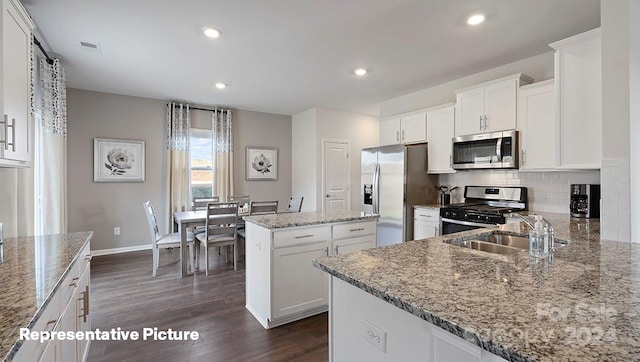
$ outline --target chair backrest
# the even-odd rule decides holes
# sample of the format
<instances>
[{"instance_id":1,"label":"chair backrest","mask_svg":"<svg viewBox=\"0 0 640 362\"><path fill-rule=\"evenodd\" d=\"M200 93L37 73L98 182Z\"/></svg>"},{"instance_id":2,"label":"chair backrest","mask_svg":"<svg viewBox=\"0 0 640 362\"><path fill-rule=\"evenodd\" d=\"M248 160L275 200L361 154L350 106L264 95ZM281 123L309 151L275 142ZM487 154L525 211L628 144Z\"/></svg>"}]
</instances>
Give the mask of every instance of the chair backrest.
<instances>
[{"instance_id":1,"label":"chair backrest","mask_svg":"<svg viewBox=\"0 0 640 362\"><path fill-rule=\"evenodd\" d=\"M213 197L208 197L204 198L194 197L192 203L192 210L195 211L202 210L206 210L208 202L218 202L220 201L218 196L211 196Z\"/></svg>"},{"instance_id":2,"label":"chair backrest","mask_svg":"<svg viewBox=\"0 0 640 362\"><path fill-rule=\"evenodd\" d=\"M152 244L156 244L159 237L159 232L158 228L157 221L152 205L150 201L145 201L143 205L147 218L149 228L152 239Z\"/></svg>"},{"instance_id":3,"label":"chair backrest","mask_svg":"<svg viewBox=\"0 0 640 362\"><path fill-rule=\"evenodd\" d=\"M301 210L304 197L300 196L301 197L295 196L291 196L289 200L289 203L287 211L292 212L300 212Z\"/></svg>"},{"instance_id":4,"label":"chair backrest","mask_svg":"<svg viewBox=\"0 0 640 362\"><path fill-rule=\"evenodd\" d=\"M243 209L248 211L250 206L250 197L249 195L245 195L237 196L231 195L227 197L227 202L234 202L238 203L238 205L239 209Z\"/></svg>"},{"instance_id":5,"label":"chair backrest","mask_svg":"<svg viewBox=\"0 0 640 362\"><path fill-rule=\"evenodd\" d=\"M250 211L250 215L276 214L278 209L278 200L274 201L251 201Z\"/></svg>"},{"instance_id":6,"label":"chair backrest","mask_svg":"<svg viewBox=\"0 0 640 362\"><path fill-rule=\"evenodd\" d=\"M219 203L213 202L207 204L206 233L206 238L209 239L215 236L222 236L227 235L236 238L237 236L238 210L238 204L235 202L231 202Z\"/></svg>"}]
</instances>

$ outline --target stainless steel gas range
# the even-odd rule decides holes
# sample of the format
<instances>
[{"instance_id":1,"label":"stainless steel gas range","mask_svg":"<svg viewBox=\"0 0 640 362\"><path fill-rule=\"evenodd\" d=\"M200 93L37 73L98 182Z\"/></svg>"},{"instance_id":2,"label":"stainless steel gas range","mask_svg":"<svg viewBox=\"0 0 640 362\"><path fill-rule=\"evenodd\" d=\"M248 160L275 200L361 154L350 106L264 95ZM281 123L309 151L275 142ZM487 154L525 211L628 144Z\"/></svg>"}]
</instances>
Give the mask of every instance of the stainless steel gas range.
<instances>
[{"instance_id":1,"label":"stainless steel gas range","mask_svg":"<svg viewBox=\"0 0 640 362\"><path fill-rule=\"evenodd\" d=\"M494 227L506 223L505 214L513 212L524 211L528 210L527 187L493 186L465 186L464 196L466 202L449 205L440 209L440 213L442 225L442 235L479 228Z\"/></svg>"}]
</instances>

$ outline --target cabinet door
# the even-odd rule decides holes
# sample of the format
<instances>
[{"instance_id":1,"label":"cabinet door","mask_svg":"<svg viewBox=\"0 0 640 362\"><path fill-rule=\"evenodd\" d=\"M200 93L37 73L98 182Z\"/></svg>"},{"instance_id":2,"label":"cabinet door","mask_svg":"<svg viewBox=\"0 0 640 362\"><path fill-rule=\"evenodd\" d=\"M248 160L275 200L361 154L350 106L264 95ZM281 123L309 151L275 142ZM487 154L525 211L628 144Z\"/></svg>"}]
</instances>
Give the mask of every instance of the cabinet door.
<instances>
[{"instance_id":1,"label":"cabinet door","mask_svg":"<svg viewBox=\"0 0 640 362\"><path fill-rule=\"evenodd\" d=\"M558 93L557 97L559 113L559 129L560 167L573 169L600 168L602 151L602 89L601 66L601 39L599 29L574 37L574 42L556 50L556 78Z\"/></svg>"},{"instance_id":2,"label":"cabinet door","mask_svg":"<svg viewBox=\"0 0 640 362\"><path fill-rule=\"evenodd\" d=\"M274 319L287 316L292 314L328 304L327 295L327 275L312 265L312 260L318 257L329 255L329 246L327 242L321 242L306 245L282 248L273 250L273 287L272 294L273 302L271 315Z\"/></svg>"},{"instance_id":3,"label":"cabinet door","mask_svg":"<svg viewBox=\"0 0 640 362\"><path fill-rule=\"evenodd\" d=\"M77 314L76 301L79 297L79 290L76 285L70 301L66 306L61 317L59 325L57 329L59 331L76 331L76 318ZM75 361L77 354L77 340L62 340L58 341L59 345L59 353L61 361Z\"/></svg>"},{"instance_id":4,"label":"cabinet door","mask_svg":"<svg viewBox=\"0 0 640 362\"><path fill-rule=\"evenodd\" d=\"M3 1L3 45L3 81L4 103L3 116L0 133L0 140L5 141L0 146L0 156L4 159L27 162L31 162L31 135L29 109L30 58L31 46L30 48L31 34L30 27L23 21L23 14L8 1Z\"/></svg>"},{"instance_id":5,"label":"cabinet door","mask_svg":"<svg viewBox=\"0 0 640 362\"><path fill-rule=\"evenodd\" d=\"M401 122L400 118L393 118L380 121L380 145L384 145L401 144L401 135L400 130L401 126Z\"/></svg>"},{"instance_id":6,"label":"cabinet door","mask_svg":"<svg viewBox=\"0 0 640 362\"><path fill-rule=\"evenodd\" d=\"M455 124L456 136L466 135L480 133L483 131L485 111L485 95L484 88L478 88L462 92L457 94L457 107Z\"/></svg>"},{"instance_id":7,"label":"cabinet door","mask_svg":"<svg viewBox=\"0 0 640 362\"><path fill-rule=\"evenodd\" d=\"M485 117L483 132L491 132L512 129L516 128L517 83L517 79L510 79L504 81L489 85L485 87Z\"/></svg>"},{"instance_id":8,"label":"cabinet door","mask_svg":"<svg viewBox=\"0 0 640 362\"><path fill-rule=\"evenodd\" d=\"M74 300L76 304L76 330L85 332L91 330L90 307L91 298L90 295L90 263L87 263L78 283L78 296ZM88 354L89 341L85 340L77 340L76 361L85 361Z\"/></svg>"},{"instance_id":9,"label":"cabinet door","mask_svg":"<svg viewBox=\"0 0 640 362\"><path fill-rule=\"evenodd\" d=\"M401 118L401 141L404 143L413 143L426 142L427 138L426 113L418 113L420 114L411 115Z\"/></svg>"},{"instance_id":10,"label":"cabinet door","mask_svg":"<svg viewBox=\"0 0 640 362\"><path fill-rule=\"evenodd\" d=\"M446 173L455 172L452 168L452 139L454 136L454 119L455 112L453 106L433 111L427 113L428 139L428 173Z\"/></svg>"},{"instance_id":11,"label":"cabinet door","mask_svg":"<svg viewBox=\"0 0 640 362\"><path fill-rule=\"evenodd\" d=\"M59 347L60 341L51 340L47 344L42 354L38 360L40 362L48 362L65 361L60 358L59 351ZM20 359L15 359L18 360Z\"/></svg>"},{"instance_id":12,"label":"cabinet door","mask_svg":"<svg viewBox=\"0 0 640 362\"><path fill-rule=\"evenodd\" d=\"M376 241L375 235L369 235L367 236L337 240L333 241L333 255L339 255L361 250L369 249L375 247Z\"/></svg>"},{"instance_id":13,"label":"cabinet door","mask_svg":"<svg viewBox=\"0 0 640 362\"><path fill-rule=\"evenodd\" d=\"M520 137L521 151L520 170L545 170L552 169L557 166L556 157L556 140L555 93L553 80L540 85L528 86L520 90L518 108L518 126Z\"/></svg>"},{"instance_id":14,"label":"cabinet door","mask_svg":"<svg viewBox=\"0 0 640 362\"><path fill-rule=\"evenodd\" d=\"M439 223L426 222L414 219L414 240L424 239L427 238L437 236L439 235Z\"/></svg>"}]
</instances>

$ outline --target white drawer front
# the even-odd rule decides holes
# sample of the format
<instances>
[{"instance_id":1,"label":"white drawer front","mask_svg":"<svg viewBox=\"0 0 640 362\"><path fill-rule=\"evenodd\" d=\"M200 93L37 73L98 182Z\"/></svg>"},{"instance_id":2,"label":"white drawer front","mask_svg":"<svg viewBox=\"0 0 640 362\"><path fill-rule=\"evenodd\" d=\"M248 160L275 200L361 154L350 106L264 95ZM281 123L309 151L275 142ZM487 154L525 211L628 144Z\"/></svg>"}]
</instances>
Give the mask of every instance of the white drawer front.
<instances>
[{"instance_id":1,"label":"white drawer front","mask_svg":"<svg viewBox=\"0 0 640 362\"><path fill-rule=\"evenodd\" d=\"M305 244L320 241L329 240L331 237L331 226L320 226L318 227L312 227L292 229L287 229L273 232L273 244L274 248L277 248L291 246L298 244Z\"/></svg>"},{"instance_id":2,"label":"white drawer front","mask_svg":"<svg viewBox=\"0 0 640 362\"><path fill-rule=\"evenodd\" d=\"M414 219L416 220L425 221L429 221L438 222L440 217L439 213L439 209L423 208L416 208L414 211Z\"/></svg>"},{"instance_id":3,"label":"white drawer front","mask_svg":"<svg viewBox=\"0 0 640 362\"><path fill-rule=\"evenodd\" d=\"M333 225L333 239L339 239L344 238L355 237L374 234L376 230L376 225L375 221L369 221L365 222L359 222L344 224Z\"/></svg>"}]
</instances>

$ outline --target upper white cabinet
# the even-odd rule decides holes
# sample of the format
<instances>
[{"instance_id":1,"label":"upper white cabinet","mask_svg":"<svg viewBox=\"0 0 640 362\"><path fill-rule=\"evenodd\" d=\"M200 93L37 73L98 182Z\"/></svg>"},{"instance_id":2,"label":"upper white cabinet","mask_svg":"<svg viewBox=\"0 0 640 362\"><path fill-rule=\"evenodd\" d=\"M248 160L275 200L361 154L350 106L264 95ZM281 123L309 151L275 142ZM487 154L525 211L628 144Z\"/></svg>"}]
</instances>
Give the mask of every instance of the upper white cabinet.
<instances>
[{"instance_id":1,"label":"upper white cabinet","mask_svg":"<svg viewBox=\"0 0 640 362\"><path fill-rule=\"evenodd\" d=\"M381 120L380 127L380 145L403 144L426 142L427 140L426 114L423 112L397 116Z\"/></svg>"},{"instance_id":2,"label":"upper white cabinet","mask_svg":"<svg viewBox=\"0 0 640 362\"><path fill-rule=\"evenodd\" d=\"M556 96L554 79L521 87L518 100L518 126L521 152L520 163L520 170L549 170L557 167L557 160L556 103Z\"/></svg>"},{"instance_id":3,"label":"upper white cabinet","mask_svg":"<svg viewBox=\"0 0 640 362\"><path fill-rule=\"evenodd\" d=\"M2 79L3 93L1 99L2 119L0 119L0 166L11 167L27 167L31 164L33 144L33 127L30 112L30 103L29 88L31 72L30 66L32 30L35 26L31 19L18 0L3 0L2 9Z\"/></svg>"},{"instance_id":4,"label":"upper white cabinet","mask_svg":"<svg viewBox=\"0 0 640 362\"><path fill-rule=\"evenodd\" d=\"M559 149L559 167L567 169L600 169L602 153L602 119L601 32L599 28L550 44L555 50L555 75L557 95L557 106Z\"/></svg>"},{"instance_id":5,"label":"upper white cabinet","mask_svg":"<svg viewBox=\"0 0 640 362\"><path fill-rule=\"evenodd\" d=\"M457 136L512 129L516 129L517 105L517 93L520 85L532 83L532 78L520 73L463 89L456 92L457 99L455 117L455 135Z\"/></svg>"},{"instance_id":6,"label":"upper white cabinet","mask_svg":"<svg viewBox=\"0 0 640 362\"><path fill-rule=\"evenodd\" d=\"M428 153L428 173L434 173L438 174L455 172L452 167L452 140L454 136L455 108L453 104L441 108L427 111L427 131Z\"/></svg>"}]
</instances>

